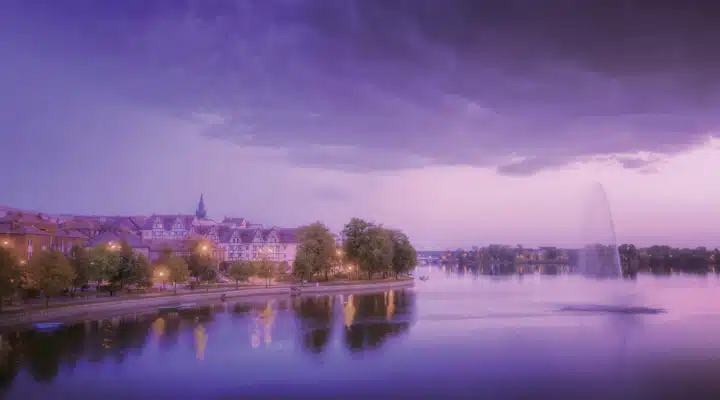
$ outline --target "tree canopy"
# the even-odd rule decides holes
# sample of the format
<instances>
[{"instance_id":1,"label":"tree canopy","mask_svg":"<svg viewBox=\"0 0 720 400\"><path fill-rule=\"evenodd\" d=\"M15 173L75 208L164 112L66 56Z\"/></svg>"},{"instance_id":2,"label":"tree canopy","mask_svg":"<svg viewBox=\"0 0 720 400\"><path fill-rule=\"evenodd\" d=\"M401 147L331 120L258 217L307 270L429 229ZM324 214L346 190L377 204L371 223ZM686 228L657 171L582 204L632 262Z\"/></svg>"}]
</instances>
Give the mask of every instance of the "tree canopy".
<instances>
[{"instance_id":1,"label":"tree canopy","mask_svg":"<svg viewBox=\"0 0 720 400\"><path fill-rule=\"evenodd\" d=\"M393 248L393 254L392 269L396 276L399 274L405 274L410 272L416 266L418 262L416 249L412 246L407 235L399 231L395 231L392 236Z\"/></svg>"},{"instance_id":2,"label":"tree canopy","mask_svg":"<svg viewBox=\"0 0 720 400\"><path fill-rule=\"evenodd\" d=\"M17 288L19 287L22 276L22 269L21 269L17 259L9 250L3 247L0 247L0 310L2 310L3 302L4 298L12 296Z\"/></svg>"},{"instance_id":3,"label":"tree canopy","mask_svg":"<svg viewBox=\"0 0 720 400\"><path fill-rule=\"evenodd\" d=\"M323 275L327 281L330 272L339 263L338 251L335 238L328 228L323 224L318 222L300 228L298 234L299 244L296 251L296 256L293 265L293 275L302 279L309 279L315 275Z\"/></svg>"},{"instance_id":4,"label":"tree canopy","mask_svg":"<svg viewBox=\"0 0 720 400\"><path fill-rule=\"evenodd\" d=\"M343 238L343 249L347 260L356 265L360 272L366 274L370 280L374 275L380 273L384 275L390 273L398 274L409 272L417 263L416 251L404 233L387 229L379 225L357 218L353 218L345 226L342 232Z\"/></svg>"},{"instance_id":5,"label":"tree canopy","mask_svg":"<svg viewBox=\"0 0 720 400\"><path fill-rule=\"evenodd\" d=\"M228 276L236 282L236 289L240 282L247 282L254 273L254 264L251 262L246 260L234 261L236 262L231 263L228 269Z\"/></svg>"},{"instance_id":6,"label":"tree canopy","mask_svg":"<svg viewBox=\"0 0 720 400\"><path fill-rule=\"evenodd\" d=\"M43 292L46 300L46 307L49 302L50 297L61 293L70 287L75 277L72 267L70 263L63 253L56 251L42 251L34 256L29 263L27 271L29 285Z\"/></svg>"},{"instance_id":7,"label":"tree canopy","mask_svg":"<svg viewBox=\"0 0 720 400\"><path fill-rule=\"evenodd\" d=\"M193 250L186 260L191 275L199 284L202 280L207 282L214 281L217 277L217 262L212 258L210 253L207 249L207 245L199 242L195 246Z\"/></svg>"},{"instance_id":8,"label":"tree canopy","mask_svg":"<svg viewBox=\"0 0 720 400\"><path fill-rule=\"evenodd\" d=\"M176 293L177 284L186 282L190 275L189 269L184 259L176 256L170 255L165 260L165 264L167 268L168 272L168 280L173 284L173 288Z\"/></svg>"}]
</instances>

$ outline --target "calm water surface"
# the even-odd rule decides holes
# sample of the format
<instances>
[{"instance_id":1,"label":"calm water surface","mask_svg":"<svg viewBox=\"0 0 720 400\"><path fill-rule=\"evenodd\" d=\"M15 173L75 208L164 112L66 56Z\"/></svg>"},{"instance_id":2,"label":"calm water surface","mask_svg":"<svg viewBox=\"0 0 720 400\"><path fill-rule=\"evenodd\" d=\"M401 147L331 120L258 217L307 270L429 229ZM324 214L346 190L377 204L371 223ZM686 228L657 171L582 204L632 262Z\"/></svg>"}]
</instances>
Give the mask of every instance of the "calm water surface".
<instances>
[{"instance_id":1,"label":"calm water surface","mask_svg":"<svg viewBox=\"0 0 720 400\"><path fill-rule=\"evenodd\" d=\"M720 286L717 277L640 277L635 281L592 281L570 276L516 276L501 278L461 276L423 267L420 273L432 277L412 289L388 291L383 293L250 300L211 305L195 311L171 315L129 316L82 322L54 333L3 331L0 346L0 392L8 399L63 398L245 398L417 398L582 398L673 399L720 398ZM658 315L641 315L559 312L563 306L589 304L658 307L668 311Z\"/></svg>"}]
</instances>

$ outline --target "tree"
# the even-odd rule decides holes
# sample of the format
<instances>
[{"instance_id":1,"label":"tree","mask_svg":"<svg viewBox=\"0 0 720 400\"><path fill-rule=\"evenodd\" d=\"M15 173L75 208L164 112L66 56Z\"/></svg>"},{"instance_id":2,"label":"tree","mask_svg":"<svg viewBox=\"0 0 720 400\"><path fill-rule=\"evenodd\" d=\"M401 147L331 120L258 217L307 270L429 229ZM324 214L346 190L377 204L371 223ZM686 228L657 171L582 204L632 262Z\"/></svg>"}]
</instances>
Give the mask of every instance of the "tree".
<instances>
[{"instance_id":1,"label":"tree","mask_svg":"<svg viewBox=\"0 0 720 400\"><path fill-rule=\"evenodd\" d=\"M352 218L350 222L346 224L343 230L343 249L347 260L357 265L358 270L368 274L368 278L372 279L373 274L380 272L387 272L392 263L393 255L393 245L391 232L384 228L357 218Z\"/></svg>"},{"instance_id":2,"label":"tree","mask_svg":"<svg viewBox=\"0 0 720 400\"><path fill-rule=\"evenodd\" d=\"M41 291L45 297L46 303L46 307L49 306L49 297L59 294L70 287L75 277L72 267L66 257L61 252L55 251L44 251L39 253L30 260L28 267L28 281L31 286Z\"/></svg>"},{"instance_id":3,"label":"tree","mask_svg":"<svg viewBox=\"0 0 720 400\"><path fill-rule=\"evenodd\" d=\"M404 274L410 272L417 264L417 252L410 242L408 237L402 232L397 231L392 233L393 251L392 269L397 279L398 274Z\"/></svg>"},{"instance_id":4,"label":"tree","mask_svg":"<svg viewBox=\"0 0 720 400\"><path fill-rule=\"evenodd\" d=\"M367 244L364 248L360 265L361 269L365 271L368 275L368 279L372 279L373 274L380 272L387 272L391 266L393 261L393 243L390 231L381 227L373 227L367 230Z\"/></svg>"},{"instance_id":5,"label":"tree","mask_svg":"<svg viewBox=\"0 0 720 400\"><path fill-rule=\"evenodd\" d=\"M123 242L120 247L119 252L111 250L106 250L106 263L103 269L103 276L109 286L110 295L112 296L116 290L122 291L125 286L132 283L131 281L133 274L137 269L137 259L132 249L127 243Z\"/></svg>"},{"instance_id":6,"label":"tree","mask_svg":"<svg viewBox=\"0 0 720 400\"><path fill-rule=\"evenodd\" d=\"M313 255L308 251L298 251L293 262L293 276L302 280L310 280L314 274L313 261Z\"/></svg>"},{"instance_id":7,"label":"tree","mask_svg":"<svg viewBox=\"0 0 720 400\"><path fill-rule=\"evenodd\" d=\"M19 285L22 275L22 270L20 267L16 258L9 250L3 247L0 247L0 311L2 311L3 303L5 297L12 297Z\"/></svg>"},{"instance_id":8,"label":"tree","mask_svg":"<svg viewBox=\"0 0 720 400\"><path fill-rule=\"evenodd\" d=\"M359 265L363 256L364 249L367 244L367 232L370 227L375 226L366 221L358 218L352 218L345 226L342 232L343 242L343 249L346 260L354 264Z\"/></svg>"},{"instance_id":9,"label":"tree","mask_svg":"<svg viewBox=\"0 0 720 400\"><path fill-rule=\"evenodd\" d=\"M277 266L273 261L262 259L264 260L256 261L255 260L253 269L259 277L264 278L266 282L266 287L269 287L272 280L277 272Z\"/></svg>"},{"instance_id":10,"label":"tree","mask_svg":"<svg viewBox=\"0 0 720 400\"><path fill-rule=\"evenodd\" d=\"M232 262L228 269L228 273L231 279L235 280L236 284L236 290L239 286L239 282L247 282L253 274L253 263L245 260Z\"/></svg>"},{"instance_id":11,"label":"tree","mask_svg":"<svg viewBox=\"0 0 720 400\"><path fill-rule=\"evenodd\" d=\"M187 258L187 263L191 276L195 278L199 284L202 280L207 282L214 281L217 277L217 264L211 257L207 248L208 244L198 243L195 247L192 252Z\"/></svg>"},{"instance_id":12,"label":"tree","mask_svg":"<svg viewBox=\"0 0 720 400\"><path fill-rule=\"evenodd\" d=\"M328 281L329 277L329 273L338 261L338 256L335 238L329 230L324 224L317 222L300 228L298 235L299 239L299 244L296 253L296 260L301 259L297 264L297 270L293 268L293 274L299 277L306 278L316 274L323 274Z\"/></svg>"},{"instance_id":13,"label":"tree","mask_svg":"<svg viewBox=\"0 0 720 400\"><path fill-rule=\"evenodd\" d=\"M178 283L182 283L187 281L190 275L190 272L188 268L187 264L184 259L174 256L170 255L165 258L165 264L168 270L168 278L173 284L173 290L176 294L176 287Z\"/></svg>"},{"instance_id":14,"label":"tree","mask_svg":"<svg viewBox=\"0 0 720 400\"><path fill-rule=\"evenodd\" d=\"M73 290L79 287L84 292L84 286L89 282L101 279L100 271L92 261L93 261L90 255L90 252L79 246L75 245L71 248L70 253L69 260L75 274L75 278L73 284Z\"/></svg>"},{"instance_id":15,"label":"tree","mask_svg":"<svg viewBox=\"0 0 720 400\"><path fill-rule=\"evenodd\" d=\"M90 268L92 271L91 275L99 281L102 279L107 279L108 275L113 275L119 262L119 255L117 252L108 250L107 246L99 245L91 248L88 252L88 256L90 263Z\"/></svg>"},{"instance_id":16,"label":"tree","mask_svg":"<svg viewBox=\"0 0 720 400\"><path fill-rule=\"evenodd\" d=\"M147 288L153 285L152 279L153 271L152 267L148 260L145 256L141 254L137 254L135 257L135 261L133 264L134 269L131 272L130 281L139 287Z\"/></svg>"}]
</instances>

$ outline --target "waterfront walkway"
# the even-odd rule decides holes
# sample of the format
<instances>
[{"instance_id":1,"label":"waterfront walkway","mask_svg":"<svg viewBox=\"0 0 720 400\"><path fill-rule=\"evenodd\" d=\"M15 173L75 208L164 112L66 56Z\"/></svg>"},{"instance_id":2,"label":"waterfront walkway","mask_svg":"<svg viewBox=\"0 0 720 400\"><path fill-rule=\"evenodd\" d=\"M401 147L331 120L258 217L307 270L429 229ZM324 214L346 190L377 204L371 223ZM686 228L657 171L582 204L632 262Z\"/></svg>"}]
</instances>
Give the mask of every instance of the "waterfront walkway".
<instances>
[{"instance_id":1,"label":"waterfront walkway","mask_svg":"<svg viewBox=\"0 0 720 400\"><path fill-rule=\"evenodd\" d=\"M173 295L167 293L139 295L131 297L108 298L101 301L94 301L65 304L54 308L40 309L35 306L26 310L16 306L14 311L0 314L0 327L13 326L18 326L46 321L70 321L96 317L99 315L126 314L148 312L154 312L157 307L199 301L217 301L223 293L227 299L256 296L289 296L291 285L283 284L266 288L250 287L237 289L231 288L224 288ZM302 294L317 294L384 290L396 288L411 287L415 282L411 279L387 280L358 283L352 282L329 284L314 286L310 285L302 287Z\"/></svg>"}]
</instances>

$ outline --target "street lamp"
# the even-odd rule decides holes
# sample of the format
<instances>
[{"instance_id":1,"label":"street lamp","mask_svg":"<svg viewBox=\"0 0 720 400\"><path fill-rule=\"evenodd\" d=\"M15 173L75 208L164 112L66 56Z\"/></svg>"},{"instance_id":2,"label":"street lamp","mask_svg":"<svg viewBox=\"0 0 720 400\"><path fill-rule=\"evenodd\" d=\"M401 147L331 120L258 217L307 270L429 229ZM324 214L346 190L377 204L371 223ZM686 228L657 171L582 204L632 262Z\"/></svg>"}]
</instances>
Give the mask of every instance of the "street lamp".
<instances>
[{"instance_id":1,"label":"street lamp","mask_svg":"<svg viewBox=\"0 0 720 400\"><path fill-rule=\"evenodd\" d=\"M164 271L160 271L158 274L161 278L163 291L165 288L165 282L164 275L165 275Z\"/></svg>"}]
</instances>

